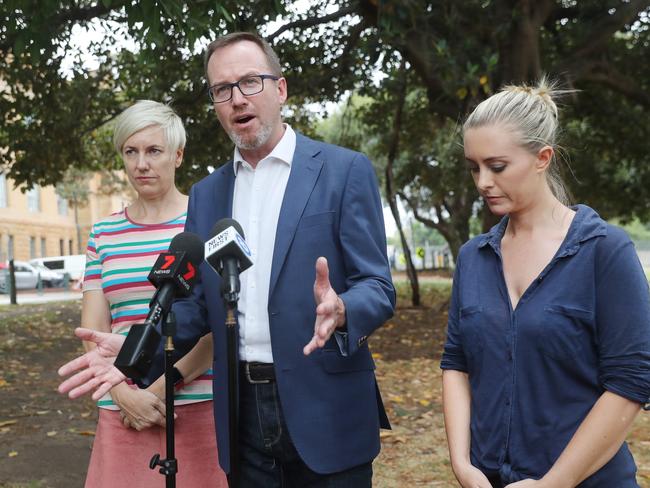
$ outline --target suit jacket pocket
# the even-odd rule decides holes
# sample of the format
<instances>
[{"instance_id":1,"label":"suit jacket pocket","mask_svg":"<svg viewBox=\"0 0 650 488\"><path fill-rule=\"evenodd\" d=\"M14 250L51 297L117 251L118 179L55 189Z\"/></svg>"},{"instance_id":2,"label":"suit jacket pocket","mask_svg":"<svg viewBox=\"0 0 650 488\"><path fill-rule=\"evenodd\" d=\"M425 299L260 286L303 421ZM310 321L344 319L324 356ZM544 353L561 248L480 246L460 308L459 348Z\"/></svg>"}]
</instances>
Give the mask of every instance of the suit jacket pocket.
<instances>
[{"instance_id":1,"label":"suit jacket pocket","mask_svg":"<svg viewBox=\"0 0 650 488\"><path fill-rule=\"evenodd\" d=\"M323 225L331 225L334 221L334 216L336 212L332 211L325 212L303 216L300 220L297 227L297 231L300 231L304 229L318 226Z\"/></svg>"},{"instance_id":2,"label":"suit jacket pocket","mask_svg":"<svg viewBox=\"0 0 650 488\"><path fill-rule=\"evenodd\" d=\"M321 360L324 370L330 373L343 373L357 371L370 371L376 369L368 348L362 348L352 355L347 357L342 356L338 350L322 350L321 356Z\"/></svg>"}]
</instances>

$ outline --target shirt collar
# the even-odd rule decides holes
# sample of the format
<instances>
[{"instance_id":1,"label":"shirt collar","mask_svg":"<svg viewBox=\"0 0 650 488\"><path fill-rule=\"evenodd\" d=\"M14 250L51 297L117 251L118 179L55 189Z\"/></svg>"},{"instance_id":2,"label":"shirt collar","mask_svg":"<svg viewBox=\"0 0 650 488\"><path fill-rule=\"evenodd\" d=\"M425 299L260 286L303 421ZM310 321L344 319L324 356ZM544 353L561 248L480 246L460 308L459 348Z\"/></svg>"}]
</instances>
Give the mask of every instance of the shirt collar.
<instances>
[{"instance_id":1,"label":"shirt collar","mask_svg":"<svg viewBox=\"0 0 650 488\"><path fill-rule=\"evenodd\" d=\"M259 162L269 159L275 159L285 163L290 167L292 162L296 146L296 135L295 133L289 124L284 123L285 130L281 139L269 154ZM241 164L248 164L243 157L237 147L235 146L233 158L233 169L236 177Z\"/></svg>"},{"instance_id":2,"label":"shirt collar","mask_svg":"<svg viewBox=\"0 0 650 488\"><path fill-rule=\"evenodd\" d=\"M558 257L565 255L574 254L578 249L581 243L597 236L603 236L607 234L607 223L600 217L596 211L585 205L579 204L571 207L576 213L568 231L567 235L558 253ZM489 244L497 253L500 253L500 243L508 223L508 216L504 216L501 221L491 228L489 232L481 236L478 244L479 248L484 247Z\"/></svg>"}]
</instances>

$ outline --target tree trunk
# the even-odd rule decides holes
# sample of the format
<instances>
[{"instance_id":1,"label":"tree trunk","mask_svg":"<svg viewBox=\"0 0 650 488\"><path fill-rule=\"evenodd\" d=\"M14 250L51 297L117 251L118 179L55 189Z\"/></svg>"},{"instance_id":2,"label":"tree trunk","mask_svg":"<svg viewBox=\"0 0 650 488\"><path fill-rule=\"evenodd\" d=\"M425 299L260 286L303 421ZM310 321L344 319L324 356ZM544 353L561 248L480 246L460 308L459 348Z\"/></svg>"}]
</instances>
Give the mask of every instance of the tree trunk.
<instances>
[{"instance_id":1,"label":"tree trunk","mask_svg":"<svg viewBox=\"0 0 650 488\"><path fill-rule=\"evenodd\" d=\"M398 151L404 101L406 97L406 73L404 60L400 67L400 84L399 88L390 146L389 148L385 173L386 197L397 226L406 263L406 269L411 288L412 301L412 305L416 307L421 305L419 285L417 273L411 255L411 251L406 238L402 225L398 207L394 181L393 168L396 157Z\"/></svg>"},{"instance_id":2,"label":"tree trunk","mask_svg":"<svg viewBox=\"0 0 650 488\"><path fill-rule=\"evenodd\" d=\"M388 199L389 205L397 226L406 263L406 272L410 283L412 299L412 305L417 307L421 305L418 277L411 255L411 251L404 232L399 214L396 195L393 193ZM388 195L389 190L394 184L392 173L392 169L387 166L386 175L386 190Z\"/></svg>"},{"instance_id":3,"label":"tree trunk","mask_svg":"<svg viewBox=\"0 0 650 488\"><path fill-rule=\"evenodd\" d=\"M81 227L79 223L78 210L78 203L76 198L74 198L73 202L74 208L75 224L76 230L77 250L77 254L81 253L82 246L81 235Z\"/></svg>"},{"instance_id":4,"label":"tree trunk","mask_svg":"<svg viewBox=\"0 0 650 488\"><path fill-rule=\"evenodd\" d=\"M460 247L469 239L469 220L471 216L473 199L469 199L468 195L461 192L464 190L459 190L456 200L451 206L444 206L444 209L449 216L447 219L443 218L443 206L434 204L431 209L435 214L435 220L427 217L419 213L417 204L402 191L398 192L398 195L407 202L416 219L427 227L435 229L441 234L448 244L454 262L456 261Z\"/></svg>"},{"instance_id":5,"label":"tree trunk","mask_svg":"<svg viewBox=\"0 0 650 488\"><path fill-rule=\"evenodd\" d=\"M482 231L483 233L487 233L490 229L500 221L500 217L493 214L489 209L487 203L484 203L483 207L481 211Z\"/></svg>"}]
</instances>

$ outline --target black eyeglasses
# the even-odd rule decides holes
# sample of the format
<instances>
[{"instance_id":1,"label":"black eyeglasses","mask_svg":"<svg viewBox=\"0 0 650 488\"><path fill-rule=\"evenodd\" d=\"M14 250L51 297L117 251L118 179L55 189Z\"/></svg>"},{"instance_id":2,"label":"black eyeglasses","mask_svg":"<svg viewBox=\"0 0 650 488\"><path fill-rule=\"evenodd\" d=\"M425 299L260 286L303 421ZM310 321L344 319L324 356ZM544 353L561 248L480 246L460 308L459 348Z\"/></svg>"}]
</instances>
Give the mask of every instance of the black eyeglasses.
<instances>
[{"instance_id":1,"label":"black eyeglasses","mask_svg":"<svg viewBox=\"0 0 650 488\"><path fill-rule=\"evenodd\" d=\"M231 100L233 92L233 88L237 87L244 96L251 96L262 92L264 88L264 79L280 80L278 76L264 74L259 75L253 75L247 76L234 83L224 83L214 85L208 88L208 92L210 99L213 103L222 103Z\"/></svg>"}]
</instances>

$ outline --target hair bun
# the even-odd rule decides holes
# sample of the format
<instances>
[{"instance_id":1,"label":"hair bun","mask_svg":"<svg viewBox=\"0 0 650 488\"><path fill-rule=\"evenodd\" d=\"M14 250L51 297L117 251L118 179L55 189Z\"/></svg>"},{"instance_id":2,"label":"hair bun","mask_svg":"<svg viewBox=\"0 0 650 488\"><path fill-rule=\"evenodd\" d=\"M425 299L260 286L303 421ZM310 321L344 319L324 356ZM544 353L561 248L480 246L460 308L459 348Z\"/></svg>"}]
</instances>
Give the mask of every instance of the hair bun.
<instances>
[{"instance_id":1,"label":"hair bun","mask_svg":"<svg viewBox=\"0 0 650 488\"><path fill-rule=\"evenodd\" d=\"M528 96L539 97L557 120L559 113L557 105L554 100L560 92L556 88L556 82L549 81L548 77L544 76L538 82L537 86L531 86L525 83L518 85L508 85L504 87L502 91L513 93L522 93L528 95Z\"/></svg>"}]
</instances>

